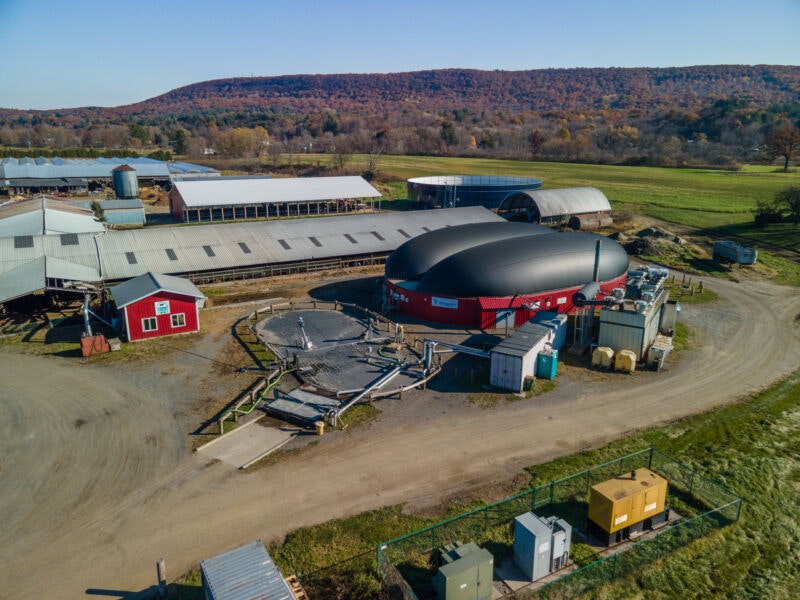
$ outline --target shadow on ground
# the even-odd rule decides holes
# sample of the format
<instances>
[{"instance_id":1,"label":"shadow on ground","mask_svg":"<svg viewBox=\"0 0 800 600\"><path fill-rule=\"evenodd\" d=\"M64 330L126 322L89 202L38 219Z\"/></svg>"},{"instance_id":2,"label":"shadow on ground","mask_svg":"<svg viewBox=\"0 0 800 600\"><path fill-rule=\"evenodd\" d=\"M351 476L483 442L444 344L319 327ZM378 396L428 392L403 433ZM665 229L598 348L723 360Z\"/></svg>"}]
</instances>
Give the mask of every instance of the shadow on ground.
<instances>
[{"instance_id":1,"label":"shadow on ground","mask_svg":"<svg viewBox=\"0 0 800 600\"><path fill-rule=\"evenodd\" d=\"M160 596L158 592L158 587L154 585L139 591L129 591L98 588L90 588L85 591L86 597L99 598L104 598L108 600L144 600L165 598L168 600L202 600L202 590L200 586L173 583L169 583L167 587L165 596Z\"/></svg>"}]
</instances>

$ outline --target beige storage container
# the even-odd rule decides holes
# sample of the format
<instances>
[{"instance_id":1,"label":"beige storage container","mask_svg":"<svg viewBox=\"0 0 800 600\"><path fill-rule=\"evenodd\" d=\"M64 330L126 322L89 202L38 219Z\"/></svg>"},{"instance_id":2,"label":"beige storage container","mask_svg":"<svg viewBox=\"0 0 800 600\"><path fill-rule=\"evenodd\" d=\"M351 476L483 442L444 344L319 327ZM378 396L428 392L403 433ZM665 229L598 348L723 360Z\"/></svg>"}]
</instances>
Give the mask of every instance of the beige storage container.
<instances>
[{"instance_id":1,"label":"beige storage container","mask_svg":"<svg viewBox=\"0 0 800 600\"><path fill-rule=\"evenodd\" d=\"M606 347L596 347L592 354L592 360L591 362L592 366L606 368L612 368L614 357L614 352L612 348Z\"/></svg>"},{"instance_id":2,"label":"beige storage container","mask_svg":"<svg viewBox=\"0 0 800 600\"><path fill-rule=\"evenodd\" d=\"M620 350L616 355L614 365L615 370L631 373L635 371L636 365L636 354L630 350Z\"/></svg>"}]
</instances>

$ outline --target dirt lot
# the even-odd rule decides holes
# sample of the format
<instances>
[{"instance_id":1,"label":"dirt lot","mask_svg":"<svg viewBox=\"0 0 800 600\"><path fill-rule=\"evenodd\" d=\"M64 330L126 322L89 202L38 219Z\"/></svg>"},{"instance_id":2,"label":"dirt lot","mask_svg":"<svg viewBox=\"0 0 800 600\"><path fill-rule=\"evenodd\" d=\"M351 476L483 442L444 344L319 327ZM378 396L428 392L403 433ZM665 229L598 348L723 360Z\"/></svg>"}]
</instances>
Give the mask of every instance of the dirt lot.
<instances>
[{"instance_id":1,"label":"dirt lot","mask_svg":"<svg viewBox=\"0 0 800 600\"><path fill-rule=\"evenodd\" d=\"M800 362L800 293L764 282L705 281L723 299L715 305L686 305L681 317L695 333L696 349L685 352L662 373L610 374L592 378L573 368L559 376L555 390L538 398L514 402L501 401L486 409L465 394L447 392L442 385L379 403L382 414L367 426L322 437L320 443L250 474L190 453L188 439L213 403L233 396L251 381L252 375L234 372L245 357L230 339L230 325L253 307L238 305L203 311L204 334L150 346L137 358L82 361L78 358L32 355L19 344L0 346L2 420L0 424L0 598L19 599L102 597L119 598L153 590L156 560L164 556L170 579L194 566L200 560L259 537L267 541L298 527L398 502L425 509L447 498L518 477L523 467L613 439L622 433L736 400L795 370ZM371 293L375 275L361 272L343 280L332 278L315 283L316 297L346 299L347 294ZM263 285L262 298L301 296L306 282ZM212 295L224 305L225 292Z\"/></svg>"}]
</instances>

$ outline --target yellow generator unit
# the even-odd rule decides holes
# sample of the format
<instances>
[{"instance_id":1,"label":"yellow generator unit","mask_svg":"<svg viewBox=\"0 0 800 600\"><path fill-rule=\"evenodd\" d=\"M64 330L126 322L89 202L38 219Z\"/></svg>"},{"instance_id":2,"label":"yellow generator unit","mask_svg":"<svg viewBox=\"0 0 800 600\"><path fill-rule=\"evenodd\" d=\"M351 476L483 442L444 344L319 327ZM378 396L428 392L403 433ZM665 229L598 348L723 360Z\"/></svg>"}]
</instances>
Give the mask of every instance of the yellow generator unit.
<instances>
[{"instance_id":1,"label":"yellow generator unit","mask_svg":"<svg viewBox=\"0 0 800 600\"><path fill-rule=\"evenodd\" d=\"M609 545L629 538L632 531L641 531L647 524L647 529L666 520L666 506L667 480L647 468L640 468L591 487L589 499L589 518L592 532Z\"/></svg>"}]
</instances>

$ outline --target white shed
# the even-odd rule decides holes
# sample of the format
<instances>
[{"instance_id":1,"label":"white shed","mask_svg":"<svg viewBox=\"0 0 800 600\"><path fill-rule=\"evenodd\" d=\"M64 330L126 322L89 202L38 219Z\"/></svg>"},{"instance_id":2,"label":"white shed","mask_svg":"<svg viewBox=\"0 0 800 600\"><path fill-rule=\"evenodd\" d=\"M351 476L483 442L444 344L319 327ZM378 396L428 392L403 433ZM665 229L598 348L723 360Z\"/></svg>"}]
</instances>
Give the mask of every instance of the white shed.
<instances>
[{"instance_id":1,"label":"white shed","mask_svg":"<svg viewBox=\"0 0 800 600\"><path fill-rule=\"evenodd\" d=\"M526 377L535 375L536 362L538 355L547 345L552 343L555 334L552 329L530 322L524 324L491 350L490 355L491 366L490 373L490 385L517 393L522 392Z\"/></svg>"}]
</instances>

